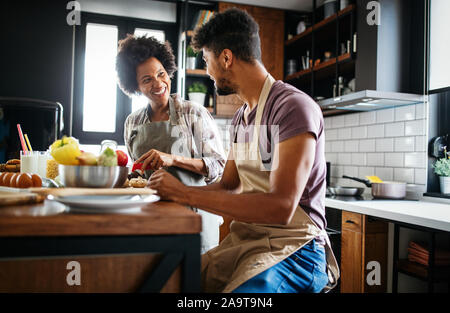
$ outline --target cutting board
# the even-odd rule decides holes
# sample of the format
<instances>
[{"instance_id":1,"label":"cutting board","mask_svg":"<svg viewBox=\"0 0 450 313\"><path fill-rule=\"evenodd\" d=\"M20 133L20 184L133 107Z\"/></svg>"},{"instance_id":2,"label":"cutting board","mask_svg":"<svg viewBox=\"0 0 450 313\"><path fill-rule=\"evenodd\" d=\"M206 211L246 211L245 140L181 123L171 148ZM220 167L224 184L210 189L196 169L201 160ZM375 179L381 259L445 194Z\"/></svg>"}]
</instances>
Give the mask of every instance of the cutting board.
<instances>
[{"instance_id":1,"label":"cutting board","mask_svg":"<svg viewBox=\"0 0 450 313\"><path fill-rule=\"evenodd\" d=\"M155 190L147 188L29 188L28 191L32 193L40 195L45 197L49 195L62 197L60 196L88 195L148 195L157 193Z\"/></svg>"},{"instance_id":2,"label":"cutting board","mask_svg":"<svg viewBox=\"0 0 450 313\"><path fill-rule=\"evenodd\" d=\"M0 207L3 206L11 206L16 205L33 204L43 202L45 198L45 196L38 194L27 192L16 192L0 191Z\"/></svg>"}]
</instances>

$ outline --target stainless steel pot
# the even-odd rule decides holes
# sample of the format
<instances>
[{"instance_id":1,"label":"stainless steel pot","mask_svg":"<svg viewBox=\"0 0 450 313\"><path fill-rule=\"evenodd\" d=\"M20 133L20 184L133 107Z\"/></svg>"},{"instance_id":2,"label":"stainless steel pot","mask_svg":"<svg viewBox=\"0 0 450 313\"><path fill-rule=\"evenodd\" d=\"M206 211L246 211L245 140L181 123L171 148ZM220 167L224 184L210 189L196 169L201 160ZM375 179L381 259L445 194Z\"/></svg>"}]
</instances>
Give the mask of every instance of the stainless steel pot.
<instances>
[{"instance_id":1,"label":"stainless steel pot","mask_svg":"<svg viewBox=\"0 0 450 313\"><path fill-rule=\"evenodd\" d=\"M387 199L404 199L406 195L406 183L402 182L393 182L387 181L380 183L372 183L368 180L351 177L345 175L342 177L360 182L364 184L368 187L371 187L371 193L374 198Z\"/></svg>"}]
</instances>

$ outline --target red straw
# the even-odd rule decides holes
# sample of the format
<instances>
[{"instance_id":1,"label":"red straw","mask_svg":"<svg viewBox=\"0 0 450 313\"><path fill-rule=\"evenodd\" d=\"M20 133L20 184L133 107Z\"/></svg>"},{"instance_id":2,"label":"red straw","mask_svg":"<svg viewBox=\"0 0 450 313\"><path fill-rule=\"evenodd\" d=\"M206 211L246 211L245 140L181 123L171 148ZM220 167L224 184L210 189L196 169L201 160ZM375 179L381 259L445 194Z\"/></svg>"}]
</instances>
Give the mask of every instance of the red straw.
<instances>
[{"instance_id":1,"label":"red straw","mask_svg":"<svg viewBox=\"0 0 450 313\"><path fill-rule=\"evenodd\" d=\"M23 134L21 128L20 124L17 124L17 127L21 143L23 151L25 152L29 152L28 151L26 147Z\"/></svg>"}]
</instances>

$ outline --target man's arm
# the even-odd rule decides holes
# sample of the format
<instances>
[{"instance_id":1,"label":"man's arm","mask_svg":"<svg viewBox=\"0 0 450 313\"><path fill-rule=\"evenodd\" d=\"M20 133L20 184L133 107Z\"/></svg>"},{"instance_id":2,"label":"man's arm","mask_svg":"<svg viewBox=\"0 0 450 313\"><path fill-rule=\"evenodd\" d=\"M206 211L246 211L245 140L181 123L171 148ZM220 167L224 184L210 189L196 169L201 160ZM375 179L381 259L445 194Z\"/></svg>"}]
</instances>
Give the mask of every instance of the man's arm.
<instances>
[{"instance_id":1,"label":"man's arm","mask_svg":"<svg viewBox=\"0 0 450 313\"><path fill-rule=\"evenodd\" d=\"M162 197L187 205L195 207L220 215L228 215L237 221L268 224L288 224L291 220L310 175L315 156L315 137L309 133L303 133L288 139L276 145L274 164L279 164L270 174L270 190L266 193L232 194L221 191L208 191L203 188L189 187L184 186L167 172L160 171L152 176L149 186L157 190ZM227 162L226 170L231 165Z\"/></svg>"}]
</instances>

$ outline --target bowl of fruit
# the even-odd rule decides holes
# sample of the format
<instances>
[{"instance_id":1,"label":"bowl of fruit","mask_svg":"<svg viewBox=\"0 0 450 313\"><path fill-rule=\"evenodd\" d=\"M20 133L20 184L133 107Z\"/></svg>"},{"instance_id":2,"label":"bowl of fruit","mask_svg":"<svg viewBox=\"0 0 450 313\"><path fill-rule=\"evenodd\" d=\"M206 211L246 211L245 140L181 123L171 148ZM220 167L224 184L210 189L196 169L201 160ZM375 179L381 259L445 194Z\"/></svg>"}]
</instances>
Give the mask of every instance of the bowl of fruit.
<instances>
[{"instance_id":1,"label":"bowl of fruit","mask_svg":"<svg viewBox=\"0 0 450 313\"><path fill-rule=\"evenodd\" d=\"M118 188L123 186L127 179L128 173L127 163L128 159L127 155L122 151L109 148L104 149L99 156L89 152L84 152L80 150L76 139L69 137L65 137L55 142L51 147L51 155L58 163L59 181L66 187L103 188Z\"/></svg>"}]
</instances>

